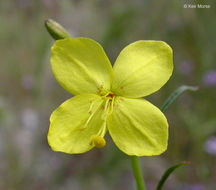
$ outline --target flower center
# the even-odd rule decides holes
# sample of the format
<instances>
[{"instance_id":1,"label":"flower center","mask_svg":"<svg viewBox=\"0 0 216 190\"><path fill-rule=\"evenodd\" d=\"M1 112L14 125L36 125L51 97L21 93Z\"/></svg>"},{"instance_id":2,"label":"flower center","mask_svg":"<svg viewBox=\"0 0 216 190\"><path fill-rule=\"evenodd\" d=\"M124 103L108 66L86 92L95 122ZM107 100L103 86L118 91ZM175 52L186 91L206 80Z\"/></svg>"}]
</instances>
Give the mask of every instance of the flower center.
<instances>
[{"instance_id":1,"label":"flower center","mask_svg":"<svg viewBox=\"0 0 216 190\"><path fill-rule=\"evenodd\" d=\"M105 105L105 109L104 109L106 116L106 117L113 112L114 101L115 99L115 94L114 94L111 92L110 92L106 95L105 96L107 99Z\"/></svg>"},{"instance_id":2,"label":"flower center","mask_svg":"<svg viewBox=\"0 0 216 190\"><path fill-rule=\"evenodd\" d=\"M109 92L106 96L106 97L111 98L112 98L116 95L111 92Z\"/></svg>"}]
</instances>

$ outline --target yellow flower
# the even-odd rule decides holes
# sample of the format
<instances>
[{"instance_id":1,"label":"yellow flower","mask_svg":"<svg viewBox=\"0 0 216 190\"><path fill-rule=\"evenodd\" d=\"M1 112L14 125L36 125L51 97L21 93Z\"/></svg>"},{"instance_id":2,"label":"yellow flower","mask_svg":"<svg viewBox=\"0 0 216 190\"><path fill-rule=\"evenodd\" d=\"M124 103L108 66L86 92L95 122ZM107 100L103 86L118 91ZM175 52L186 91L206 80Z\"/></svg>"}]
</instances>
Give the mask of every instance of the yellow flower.
<instances>
[{"instance_id":1,"label":"yellow flower","mask_svg":"<svg viewBox=\"0 0 216 190\"><path fill-rule=\"evenodd\" d=\"M149 95L158 90L167 82L171 75L173 70L172 55L172 50L165 42L159 41L137 41L129 45L123 49L115 62L113 69L102 47L96 42L87 38L69 38L56 41L51 50L51 63L53 74L62 87L71 93L75 96L61 104L51 115L50 120L50 126L48 134L48 142L53 150L71 154L77 154L86 152L95 147L102 148L106 143L104 137L108 129L111 137L118 148L128 155L145 156L159 155L166 150L168 138L168 124L165 116L160 110L142 97Z\"/></svg>"}]
</instances>

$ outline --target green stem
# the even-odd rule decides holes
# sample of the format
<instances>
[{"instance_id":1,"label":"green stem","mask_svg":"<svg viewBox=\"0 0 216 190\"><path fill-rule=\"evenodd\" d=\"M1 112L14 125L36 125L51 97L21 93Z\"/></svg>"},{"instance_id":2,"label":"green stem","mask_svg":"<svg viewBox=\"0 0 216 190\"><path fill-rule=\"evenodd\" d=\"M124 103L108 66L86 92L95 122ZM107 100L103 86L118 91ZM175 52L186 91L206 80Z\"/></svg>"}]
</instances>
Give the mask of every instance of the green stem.
<instances>
[{"instance_id":1,"label":"green stem","mask_svg":"<svg viewBox=\"0 0 216 190\"><path fill-rule=\"evenodd\" d=\"M137 190L146 190L146 189L143 177L142 178L142 173L140 167L139 158L135 156L132 156L130 157L133 171L136 182Z\"/></svg>"}]
</instances>

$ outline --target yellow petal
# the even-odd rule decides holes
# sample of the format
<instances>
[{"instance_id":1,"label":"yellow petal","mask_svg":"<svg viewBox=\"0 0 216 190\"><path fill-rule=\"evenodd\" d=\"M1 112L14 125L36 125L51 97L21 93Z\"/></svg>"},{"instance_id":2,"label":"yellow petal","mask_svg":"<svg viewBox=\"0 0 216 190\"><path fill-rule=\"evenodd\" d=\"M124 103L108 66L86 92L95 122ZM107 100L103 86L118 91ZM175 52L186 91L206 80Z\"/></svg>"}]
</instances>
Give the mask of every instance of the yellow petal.
<instances>
[{"instance_id":1,"label":"yellow petal","mask_svg":"<svg viewBox=\"0 0 216 190\"><path fill-rule=\"evenodd\" d=\"M106 127L105 122L103 115L104 109L103 104L104 100L100 96L87 94L89 95L78 95L66 101L62 104L51 114L50 121L50 126L48 134L48 142L51 147L54 151L58 151L66 153L73 154L83 153L89 150L95 146L93 139L96 136L101 138L105 136L106 131Z\"/></svg>"},{"instance_id":2,"label":"yellow petal","mask_svg":"<svg viewBox=\"0 0 216 190\"><path fill-rule=\"evenodd\" d=\"M110 90L110 88L112 77L112 67L109 60L106 55L102 47L96 42L90 39L86 38L69 38L65 39L56 41L52 48L51 53L51 64L53 73L57 80L62 86L64 88L73 94L76 95L84 93L88 93L101 94L105 93L104 91Z\"/></svg>"},{"instance_id":3,"label":"yellow petal","mask_svg":"<svg viewBox=\"0 0 216 190\"><path fill-rule=\"evenodd\" d=\"M116 97L113 109L113 113L108 117L107 124L109 132L114 142L120 150L129 155L142 156L148 156L159 155L167 149L168 133L168 124L166 118L162 112L156 107L149 102L143 99L132 99L120 97Z\"/></svg>"},{"instance_id":4,"label":"yellow petal","mask_svg":"<svg viewBox=\"0 0 216 190\"><path fill-rule=\"evenodd\" d=\"M114 72L114 77L112 86L112 90L115 94L127 97L136 98L143 97L148 95L158 90L167 82L171 75L173 70L172 49L165 42L159 41L138 41L129 45L122 50L115 63L113 68Z\"/></svg>"}]
</instances>

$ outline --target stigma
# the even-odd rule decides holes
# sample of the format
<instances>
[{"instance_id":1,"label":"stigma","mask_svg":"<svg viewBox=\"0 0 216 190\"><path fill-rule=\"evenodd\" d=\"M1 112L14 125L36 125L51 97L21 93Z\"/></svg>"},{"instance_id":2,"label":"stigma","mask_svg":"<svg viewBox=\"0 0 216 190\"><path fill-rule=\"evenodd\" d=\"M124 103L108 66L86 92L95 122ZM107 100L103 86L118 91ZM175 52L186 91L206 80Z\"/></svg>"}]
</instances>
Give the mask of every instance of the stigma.
<instances>
[{"instance_id":1,"label":"stigma","mask_svg":"<svg viewBox=\"0 0 216 190\"><path fill-rule=\"evenodd\" d=\"M92 141L96 148L103 148L106 144L106 142L104 138L99 136L93 136L92 139Z\"/></svg>"}]
</instances>

